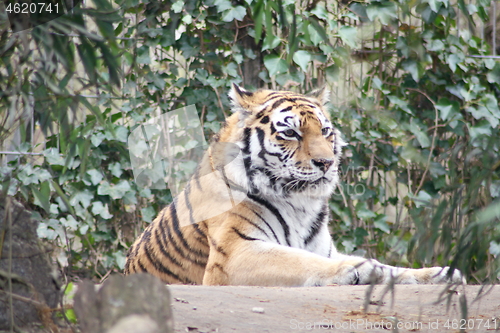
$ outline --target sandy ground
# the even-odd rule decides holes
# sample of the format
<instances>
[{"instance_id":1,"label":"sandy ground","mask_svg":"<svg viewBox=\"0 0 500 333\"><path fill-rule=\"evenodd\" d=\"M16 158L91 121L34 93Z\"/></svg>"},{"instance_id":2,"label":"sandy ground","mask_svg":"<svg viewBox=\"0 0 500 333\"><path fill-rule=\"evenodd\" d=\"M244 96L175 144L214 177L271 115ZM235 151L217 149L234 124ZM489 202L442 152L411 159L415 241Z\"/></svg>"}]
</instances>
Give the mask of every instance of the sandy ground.
<instances>
[{"instance_id":1,"label":"sandy ground","mask_svg":"<svg viewBox=\"0 0 500 333\"><path fill-rule=\"evenodd\" d=\"M442 285L403 285L395 286L394 293L388 292L384 294L387 286L375 286L369 295L370 286L337 286L302 288L226 287L188 286L169 286L171 292L175 325L175 332L304 332L313 331L358 332L460 332L462 327L462 332L500 332L500 285L481 288L481 286L455 286L451 290ZM467 304L467 320L461 319L462 305ZM362 311L368 302L367 312Z\"/></svg>"}]
</instances>

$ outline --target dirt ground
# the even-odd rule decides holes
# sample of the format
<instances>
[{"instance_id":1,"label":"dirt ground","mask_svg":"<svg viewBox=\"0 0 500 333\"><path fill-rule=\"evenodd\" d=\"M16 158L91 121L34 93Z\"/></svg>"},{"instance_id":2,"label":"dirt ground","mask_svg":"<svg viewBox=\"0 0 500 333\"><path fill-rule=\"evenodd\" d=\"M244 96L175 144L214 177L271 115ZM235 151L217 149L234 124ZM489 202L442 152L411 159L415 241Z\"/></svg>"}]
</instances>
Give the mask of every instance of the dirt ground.
<instances>
[{"instance_id":1,"label":"dirt ground","mask_svg":"<svg viewBox=\"0 0 500 333\"><path fill-rule=\"evenodd\" d=\"M384 294L386 286L376 285L369 295L370 286L336 286L301 288L227 287L185 286L169 286L172 297L175 332L295 332L305 331L367 332L460 332L462 327L464 332L500 332L500 286L461 286L448 289L442 285L395 285L394 293L388 292ZM467 320L461 320L462 307L466 302ZM366 299L369 299L367 313L363 311Z\"/></svg>"}]
</instances>

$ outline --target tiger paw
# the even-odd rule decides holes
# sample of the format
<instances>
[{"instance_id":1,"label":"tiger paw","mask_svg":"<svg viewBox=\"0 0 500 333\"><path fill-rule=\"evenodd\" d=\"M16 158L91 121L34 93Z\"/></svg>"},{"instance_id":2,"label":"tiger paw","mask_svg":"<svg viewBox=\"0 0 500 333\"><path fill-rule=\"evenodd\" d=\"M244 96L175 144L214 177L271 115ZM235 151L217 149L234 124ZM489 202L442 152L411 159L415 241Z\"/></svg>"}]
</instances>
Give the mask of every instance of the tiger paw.
<instances>
[{"instance_id":1,"label":"tiger paw","mask_svg":"<svg viewBox=\"0 0 500 333\"><path fill-rule=\"evenodd\" d=\"M449 272L449 267L433 267L429 268L425 268L412 270L408 270L404 272L400 275L398 279L398 283L407 284L444 284L448 283L459 284L465 284L466 281L461 272L457 269L454 270L450 277Z\"/></svg>"}]
</instances>

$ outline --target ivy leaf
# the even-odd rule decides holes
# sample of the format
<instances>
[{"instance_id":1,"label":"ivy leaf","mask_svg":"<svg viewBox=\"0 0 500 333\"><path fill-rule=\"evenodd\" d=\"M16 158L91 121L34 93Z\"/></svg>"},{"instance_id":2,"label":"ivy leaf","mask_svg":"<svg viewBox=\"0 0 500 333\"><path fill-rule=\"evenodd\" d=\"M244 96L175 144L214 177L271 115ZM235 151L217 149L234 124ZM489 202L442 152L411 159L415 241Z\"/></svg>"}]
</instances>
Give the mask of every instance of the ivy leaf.
<instances>
[{"instance_id":1,"label":"ivy leaf","mask_svg":"<svg viewBox=\"0 0 500 333\"><path fill-rule=\"evenodd\" d=\"M245 7L241 6L237 6L230 9L226 12L222 19L225 22L230 22L234 20L235 19L239 21L242 21L246 14L246 10Z\"/></svg>"},{"instance_id":2,"label":"ivy leaf","mask_svg":"<svg viewBox=\"0 0 500 333\"><path fill-rule=\"evenodd\" d=\"M109 182L105 181L100 184L97 191L99 195L108 195L113 199L120 199L124 197L125 193L131 190L131 188L129 182L125 180L121 180L118 184L112 186Z\"/></svg>"},{"instance_id":3,"label":"ivy leaf","mask_svg":"<svg viewBox=\"0 0 500 333\"><path fill-rule=\"evenodd\" d=\"M268 71L270 76L273 76L279 73L283 73L287 71L288 70L288 66L285 60L276 55L268 55L264 57L264 64Z\"/></svg>"},{"instance_id":4,"label":"ivy leaf","mask_svg":"<svg viewBox=\"0 0 500 333\"><path fill-rule=\"evenodd\" d=\"M231 1L227 0L216 0L213 4L217 6L217 10L219 13L231 8L232 8L232 6Z\"/></svg>"},{"instance_id":5,"label":"ivy leaf","mask_svg":"<svg viewBox=\"0 0 500 333\"><path fill-rule=\"evenodd\" d=\"M342 26L339 30L339 35L343 42L348 45L352 48L356 48L357 46L357 30L355 27L349 26Z\"/></svg>"},{"instance_id":6,"label":"ivy leaf","mask_svg":"<svg viewBox=\"0 0 500 333\"><path fill-rule=\"evenodd\" d=\"M311 60L311 56L309 52L304 50L298 50L300 51L296 51L293 56L293 60L296 64L300 66L303 71L306 72L307 70L308 65Z\"/></svg>"},{"instance_id":7,"label":"ivy leaf","mask_svg":"<svg viewBox=\"0 0 500 333\"><path fill-rule=\"evenodd\" d=\"M113 217L113 215L109 213L108 206L108 204L104 205L100 201L96 201L92 203L92 208L91 210L94 215L99 215L103 218L105 219L109 219Z\"/></svg>"},{"instance_id":8,"label":"ivy leaf","mask_svg":"<svg viewBox=\"0 0 500 333\"><path fill-rule=\"evenodd\" d=\"M452 119L454 115L458 113L460 108L459 103L456 101L450 102L449 98L441 98L435 106L440 112L440 117L443 121L447 121L448 119Z\"/></svg>"},{"instance_id":9,"label":"ivy leaf","mask_svg":"<svg viewBox=\"0 0 500 333\"><path fill-rule=\"evenodd\" d=\"M379 214L374 220L374 226L376 227L385 233L388 234L391 232L390 228L386 221L387 220L387 216L384 214Z\"/></svg>"},{"instance_id":10,"label":"ivy leaf","mask_svg":"<svg viewBox=\"0 0 500 333\"><path fill-rule=\"evenodd\" d=\"M322 40L321 36L319 33L312 24L310 24L307 26L308 34L310 40L313 44L317 46Z\"/></svg>"},{"instance_id":11,"label":"ivy leaf","mask_svg":"<svg viewBox=\"0 0 500 333\"><path fill-rule=\"evenodd\" d=\"M317 16L317 17L326 21L328 21L328 13L326 10L324 5L322 4L318 4L311 12L311 14L313 14Z\"/></svg>"},{"instance_id":12,"label":"ivy leaf","mask_svg":"<svg viewBox=\"0 0 500 333\"><path fill-rule=\"evenodd\" d=\"M75 194L70 198L69 202L73 207L77 205L77 203L80 203L83 207L87 207L91 204L90 203L94 197L93 193L86 189L82 191L80 191Z\"/></svg>"},{"instance_id":13,"label":"ivy leaf","mask_svg":"<svg viewBox=\"0 0 500 333\"><path fill-rule=\"evenodd\" d=\"M415 136L421 147L424 148L430 147L431 143L431 142L426 132L422 131L419 126L415 122L411 122L410 126L410 130Z\"/></svg>"},{"instance_id":14,"label":"ivy leaf","mask_svg":"<svg viewBox=\"0 0 500 333\"><path fill-rule=\"evenodd\" d=\"M417 82L419 81L423 71L421 69L418 63L414 60L404 60L402 64L403 69L404 69L410 73L414 81Z\"/></svg>"},{"instance_id":15,"label":"ivy leaf","mask_svg":"<svg viewBox=\"0 0 500 333\"><path fill-rule=\"evenodd\" d=\"M325 71L326 75L328 79L334 82L336 82L339 80L340 70L339 66L338 66L334 64L326 68Z\"/></svg>"},{"instance_id":16,"label":"ivy leaf","mask_svg":"<svg viewBox=\"0 0 500 333\"><path fill-rule=\"evenodd\" d=\"M396 96L392 95L391 94L388 98L392 104L399 107L402 110L406 112L411 115L413 115L413 111L410 108L407 101L404 101Z\"/></svg>"},{"instance_id":17,"label":"ivy leaf","mask_svg":"<svg viewBox=\"0 0 500 333\"><path fill-rule=\"evenodd\" d=\"M392 19L398 19L397 10L397 6L395 2L391 2L386 2L368 5L366 9L366 13L370 21L374 21L375 18L378 18L380 20L381 24L386 25L390 24Z\"/></svg>"},{"instance_id":18,"label":"ivy leaf","mask_svg":"<svg viewBox=\"0 0 500 333\"><path fill-rule=\"evenodd\" d=\"M497 83L497 85L500 81L500 63L498 62L497 61L494 67L491 71L487 73L487 78L488 82L493 83L491 84Z\"/></svg>"},{"instance_id":19,"label":"ivy leaf","mask_svg":"<svg viewBox=\"0 0 500 333\"><path fill-rule=\"evenodd\" d=\"M500 243L498 243L494 241L490 241L490 245L489 250L490 254L496 256L500 255Z\"/></svg>"},{"instance_id":20,"label":"ivy leaf","mask_svg":"<svg viewBox=\"0 0 500 333\"><path fill-rule=\"evenodd\" d=\"M180 13L182 10L184 6L184 1L180 0L179 0L172 4L171 8L174 12L175 13Z\"/></svg>"},{"instance_id":21,"label":"ivy leaf","mask_svg":"<svg viewBox=\"0 0 500 333\"><path fill-rule=\"evenodd\" d=\"M153 220L156 214L156 213L153 207L149 206L145 208L143 208L141 209L142 217L145 222L151 223Z\"/></svg>"}]
</instances>

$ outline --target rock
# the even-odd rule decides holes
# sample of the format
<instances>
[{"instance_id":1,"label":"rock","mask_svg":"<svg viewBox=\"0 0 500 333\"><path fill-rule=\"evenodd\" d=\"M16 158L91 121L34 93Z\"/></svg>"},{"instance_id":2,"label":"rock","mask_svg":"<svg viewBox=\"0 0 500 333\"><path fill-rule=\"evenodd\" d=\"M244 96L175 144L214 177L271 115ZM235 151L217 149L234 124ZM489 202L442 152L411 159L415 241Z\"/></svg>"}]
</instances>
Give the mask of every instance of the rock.
<instances>
[{"instance_id":1,"label":"rock","mask_svg":"<svg viewBox=\"0 0 500 333\"><path fill-rule=\"evenodd\" d=\"M50 309L56 308L61 297L60 284L57 271L50 261L48 252L41 244L37 235L37 221L31 218L31 213L11 197L4 197L0 195L0 330L10 330L11 320L10 298L12 297L14 320L14 325L18 327L30 326L34 323L42 323L45 327L53 325ZM12 296L10 292L9 280L11 280L12 288Z\"/></svg>"},{"instance_id":2,"label":"rock","mask_svg":"<svg viewBox=\"0 0 500 333\"><path fill-rule=\"evenodd\" d=\"M173 332L173 324L170 293L166 286L159 279L148 274L135 274L128 276L116 275L112 276L105 281L97 293L94 286L91 282L85 282L80 284L74 300L74 309L80 324L82 333L166 333Z\"/></svg>"},{"instance_id":3,"label":"rock","mask_svg":"<svg viewBox=\"0 0 500 333\"><path fill-rule=\"evenodd\" d=\"M130 315L121 319L110 329L105 333L162 333L159 328L157 324L150 316L146 315Z\"/></svg>"}]
</instances>

